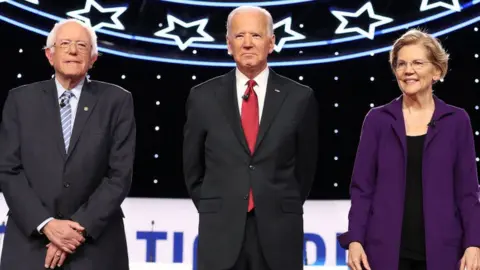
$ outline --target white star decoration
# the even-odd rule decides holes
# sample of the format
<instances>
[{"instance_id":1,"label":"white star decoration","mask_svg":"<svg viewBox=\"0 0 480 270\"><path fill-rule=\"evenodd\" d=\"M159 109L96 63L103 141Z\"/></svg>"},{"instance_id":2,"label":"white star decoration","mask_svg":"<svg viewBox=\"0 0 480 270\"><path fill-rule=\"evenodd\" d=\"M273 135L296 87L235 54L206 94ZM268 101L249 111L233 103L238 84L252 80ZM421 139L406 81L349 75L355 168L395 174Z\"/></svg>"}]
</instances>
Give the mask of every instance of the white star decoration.
<instances>
[{"instance_id":1,"label":"white star decoration","mask_svg":"<svg viewBox=\"0 0 480 270\"><path fill-rule=\"evenodd\" d=\"M434 3L430 3L428 2L432 0L422 0L420 8L420 11L424 11L438 7L443 7L457 12L461 11L461 7L459 3L459 0L453 0L447 2L453 2L450 4L446 3L443 1L438 1Z\"/></svg>"},{"instance_id":2,"label":"white star decoration","mask_svg":"<svg viewBox=\"0 0 480 270\"><path fill-rule=\"evenodd\" d=\"M287 41L293 41L298 40L305 39L305 36L297 32L292 30L291 25L292 27L292 19L293 18L289 17L278 22L273 25L273 29L275 29L283 25L284 27L284 31L292 36L286 37L282 37L279 41L274 47L275 52L280 52Z\"/></svg>"},{"instance_id":3,"label":"white star decoration","mask_svg":"<svg viewBox=\"0 0 480 270\"><path fill-rule=\"evenodd\" d=\"M338 34L356 32L370 39L373 39L375 34L375 28L382 25L387 24L393 21L393 19L375 14L371 2L367 2L366 4L361 7L358 11L354 13L341 11L330 11L334 16L341 21L340 26L336 29L335 33ZM376 23L370 23L368 32L358 27L346 28L348 21L345 17L351 17L356 18L365 12L366 10L370 18L378 20Z\"/></svg>"},{"instance_id":4,"label":"white star decoration","mask_svg":"<svg viewBox=\"0 0 480 270\"><path fill-rule=\"evenodd\" d=\"M87 0L84 9L76 10L65 13L69 16L80 20L91 26L95 31L103 27L107 27L120 30L125 30L125 28L118 18L119 16L127 10L127 7L120 7L104 8L98 4L95 0ZM113 23L102 22L94 26L91 25L90 19L84 16L80 15L81 14L89 13L92 7L92 6L100 12L103 13L114 13L110 18Z\"/></svg>"},{"instance_id":5,"label":"white star decoration","mask_svg":"<svg viewBox=\"0 0 480 270\"><path fill-rule=\"evenodd\" d=\"M209 34L205 32L205 28L208 22L208 18L202 19L188 23L185 22L169 14L167 16L168 27L158 31L154 33L155 36L172 39L176 42L179 48L183 51L194 42L200 41L211 42L215 39L209 35ZM175 23L185 28L189 28L197 25L197 33L202 37L190 37L184 42L182 42L181 38L177 35L170 34L171 31L175 30Z\"/></svg>"}]
</instances>

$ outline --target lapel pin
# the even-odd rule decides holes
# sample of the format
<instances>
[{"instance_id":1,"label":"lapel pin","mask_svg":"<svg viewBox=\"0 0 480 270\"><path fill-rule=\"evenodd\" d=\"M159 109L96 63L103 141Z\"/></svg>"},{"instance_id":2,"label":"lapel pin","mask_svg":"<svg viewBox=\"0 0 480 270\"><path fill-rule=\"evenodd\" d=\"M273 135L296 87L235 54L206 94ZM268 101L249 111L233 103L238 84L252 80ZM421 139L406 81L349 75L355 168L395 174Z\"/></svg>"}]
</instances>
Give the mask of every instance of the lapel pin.
<instances>
[{"instance_id":1,"label":"lapel pin","mask_svg":"<svg viewBox=\"0 0 480 270\"><path fill-rule=\"evenodd\" d=\"M84 107L84 111L88 111L90 109L88 107Z\"/></svg>"},{"instance_id":2,"label":"lapel pin","mask_svg":"<svg viewBox=\"0 0 480 270\"><path fill-rule=\"evenodd\" d=\"M281 91L277 89L273 90L276 92L280 92Z\"/></svg>"}]
</instances>

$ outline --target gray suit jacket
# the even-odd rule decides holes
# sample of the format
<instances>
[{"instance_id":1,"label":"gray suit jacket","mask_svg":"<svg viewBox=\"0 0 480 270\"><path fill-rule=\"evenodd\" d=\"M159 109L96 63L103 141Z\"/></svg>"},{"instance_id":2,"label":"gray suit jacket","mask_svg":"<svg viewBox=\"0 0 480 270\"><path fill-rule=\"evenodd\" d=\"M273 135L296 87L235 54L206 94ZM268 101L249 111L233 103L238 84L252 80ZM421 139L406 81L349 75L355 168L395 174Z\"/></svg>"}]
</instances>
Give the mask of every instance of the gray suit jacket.
<instances>
[{"instance_id":1,"label":"gray suit jacket","mask_svg":"<svg viewBox=\"0 0 480 270\"><path fill-rule=\"evenodd\" d=\"M28 270L43 269L48 239L37 232L37 226L49 217L75 220L87 229L87 241L73 254L68 256L64 269L76 270L111 269L121 270L128 269L128 257L121 204L127 195L131 184L134 157L136 130L131 93L117 86L101 82L87 80L84 84L79 102L68 153L66 155L60 120L60 111L55 83L53 79L19 87L10 91L4 105L2 121L0 127L0 185L9 208L8 219L0 266L0 270Z\"/></svg>"}]
</instances>

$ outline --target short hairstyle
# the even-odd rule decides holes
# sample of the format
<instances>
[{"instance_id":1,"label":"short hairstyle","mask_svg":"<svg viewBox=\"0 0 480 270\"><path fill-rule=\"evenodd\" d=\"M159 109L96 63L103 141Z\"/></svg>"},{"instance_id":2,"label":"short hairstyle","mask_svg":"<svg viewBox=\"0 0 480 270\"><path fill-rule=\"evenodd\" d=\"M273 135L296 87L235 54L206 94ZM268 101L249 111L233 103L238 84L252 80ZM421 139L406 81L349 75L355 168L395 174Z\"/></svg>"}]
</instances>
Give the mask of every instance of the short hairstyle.
<instances>
[{"instance_id":1,"label":"short hairstyle","mask_svg":"<svg viewBox=\"0 0 480 270\"><path fill-rule=\"evenodd\" d=\"M44 48L51 48L52 51L54 51L54 47L53 46L55 42L57 33L61 26L62 26L67 23L73 22L78 24L81 26L85 29L86 29L90 37L90 41L92 46L92 49L91 56L98 55L97 36L94 29L90 26L81 21L80 21L76 19L66 19L55 24L53 28L50 32L47 38L46 45Z\"/></svg>"},{"instance_id":2,"label":"short hairstyle","mask_svg":"<svg viewBox=\"0 0 480 270\"><path fill-rule=\"evenodd\" d=\"M266 16L267 20L267 33L269 36L273 35L273 19L270 13L270 12L263 8L255 6L240 6L231 11L228 16L227 21L227 27L226 25L227 31L227 35L228 37L230 31L231 25L231 21L235 14L239 12L246 11L258 11L262 13Z\"/></svg>"},{"instance_id":3,"label":"short hairstyle","mask_svg":"<svg viewBox=\"0 0 480 270\"><path fill-rule=\"evenodd\" d=\"M398 57L398 53L403 46L412 45L416 45L421 44L427 51L427 57L430 62L438 68L441 72L440 78L444 78L446 76L448 69L448 65L449 55L446 51L442 46L439 40L426 32L419 29L413 29L408 31L395 41L393 46L390 52L389 62L393 71L395 72L395 67L397 63Z\"/></svg>"}]
</instances>

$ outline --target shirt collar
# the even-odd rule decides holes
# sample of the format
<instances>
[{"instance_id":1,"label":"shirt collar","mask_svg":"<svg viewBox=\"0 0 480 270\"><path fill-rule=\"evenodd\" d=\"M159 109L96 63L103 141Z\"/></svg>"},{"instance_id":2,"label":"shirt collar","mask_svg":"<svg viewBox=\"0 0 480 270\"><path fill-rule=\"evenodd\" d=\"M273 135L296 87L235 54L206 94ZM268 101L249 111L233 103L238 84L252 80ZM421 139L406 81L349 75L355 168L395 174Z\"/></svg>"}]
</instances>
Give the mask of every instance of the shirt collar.
<instances>
[{"instance_id":1,"label":"shirt collar","mask_svg":"<svg viewBox=\"0 0 480 270\"><path fill-rule=\"evenodd\" d=\"M265 87L267 84L269 73L269 69L267 66L263 71L254 78L255 82L256 82L258 87ZM238 82L242 85L247 85L249 78L245 75L237 68L236 69L236 78Z\"/></svg>"},{"instance_id":2,"label":"shirt collar","mask_svg":"<svg viewBox=\"0 0 480 270\"><path fill-rule=\"evenodd\" d=\"M85 80L83 79L72 89L70 90L78 100L79 96L80 98L81 91L83 87L84 83ZM57 90L58 98L60 98L63 93L68 90L65 89L55 77L55 82Z\"/></svg>"}]
</instances>

